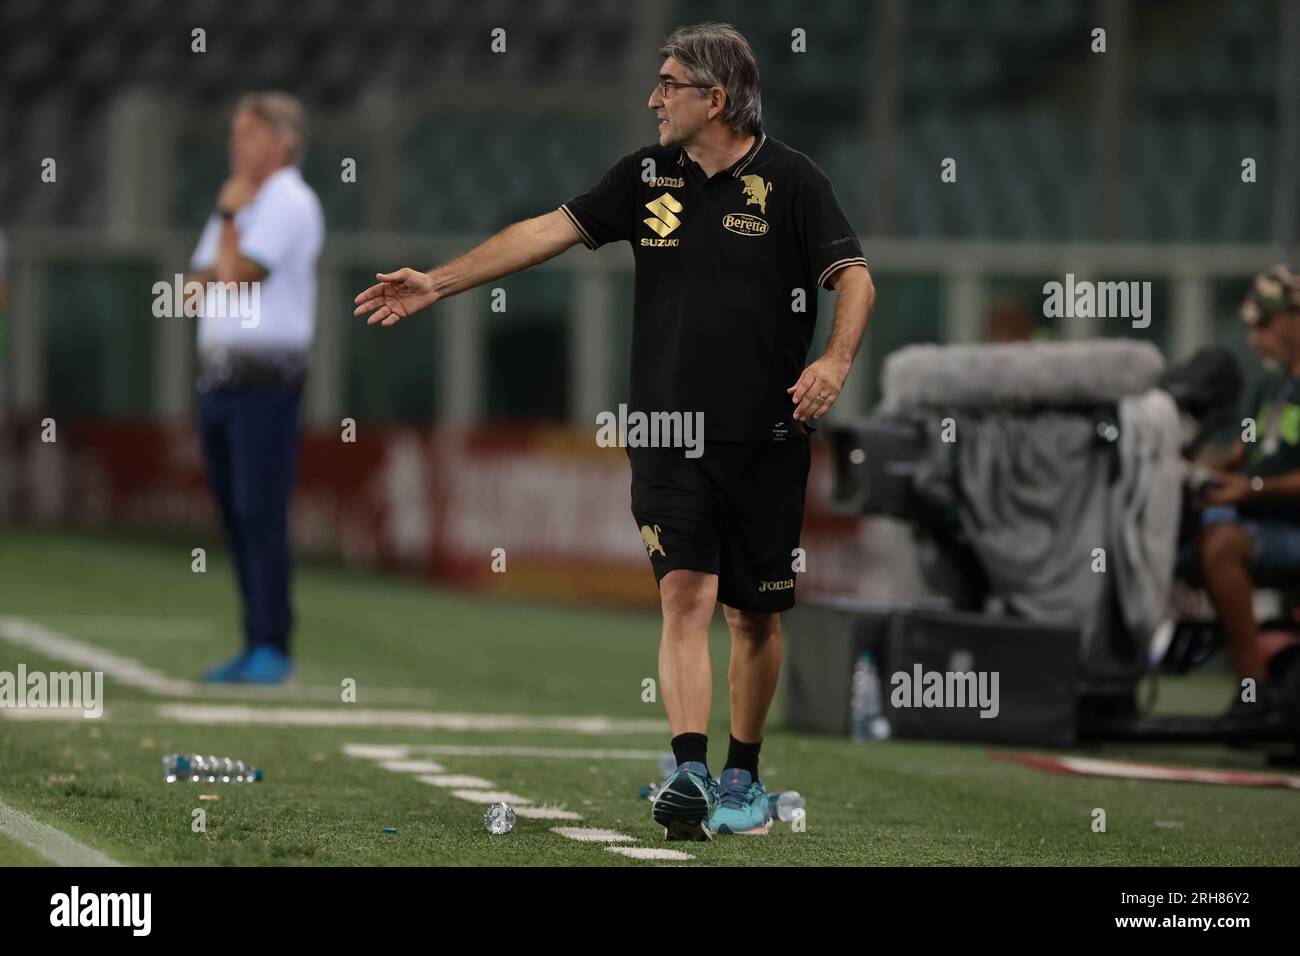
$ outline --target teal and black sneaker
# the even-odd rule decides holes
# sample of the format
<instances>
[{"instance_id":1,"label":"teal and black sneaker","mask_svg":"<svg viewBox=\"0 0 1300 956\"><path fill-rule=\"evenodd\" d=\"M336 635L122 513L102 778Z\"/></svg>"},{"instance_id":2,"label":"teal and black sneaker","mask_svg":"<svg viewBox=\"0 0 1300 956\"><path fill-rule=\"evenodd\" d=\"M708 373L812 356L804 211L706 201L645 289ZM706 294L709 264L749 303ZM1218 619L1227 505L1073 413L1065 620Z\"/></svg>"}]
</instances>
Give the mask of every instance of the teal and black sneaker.
<instances>
[{"instance_id":1,"label":"teal and black sneaker","mask_svg":"<svg viewBox=\"0 0 1300 956\"><path fill-rule=\"evenodd\" d=\"M665 838L670 841L677 840L702 841L712 839L707 822L717 806L717 782L710 778L704 763L692 761L682 764L669 776L657 793L652 805L652 818L665 828Z\"/></svg>"},{"instance_id":2,"label":"teal and black sneaker","mask_svg":"<svg viewBox=\"0 0 1300 956\"><path fill-rule=\"evenodd\" d=\"M725 769L718 781L718 803L707 824L710 831L719 835L764 835L770 832L773 822L767 793L761 781L754 781L749 771L737 768Z\"/></svg>"}]
</instances>

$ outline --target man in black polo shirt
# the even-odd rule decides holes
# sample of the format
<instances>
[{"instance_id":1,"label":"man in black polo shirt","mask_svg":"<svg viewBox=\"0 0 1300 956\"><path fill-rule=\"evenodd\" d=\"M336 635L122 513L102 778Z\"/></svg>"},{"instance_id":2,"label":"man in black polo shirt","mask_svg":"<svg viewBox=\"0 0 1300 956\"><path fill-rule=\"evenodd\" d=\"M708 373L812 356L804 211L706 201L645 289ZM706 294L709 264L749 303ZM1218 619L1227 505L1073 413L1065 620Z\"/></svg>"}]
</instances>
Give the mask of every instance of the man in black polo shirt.
<instances>
[{"instance_id":1,"label":"man in black polo shirt","mask_svg":"<svg viewBox=\"0 0 1300 956\"><path fill-rule=\"evenodd\" d=\"M549 259L579 241L592 249L619 239L630 242L637 260L629 414L702 417L704 448L638 447L627 441L632 470L632 510L658 581L664 618L658 670L678 767L659 790L652 813L670 839L706 839L715 833L767 834L773 823L757 768L761 738L781 663L780 612L792 607L809 458L809 423L823 416L840 393L868 320L875 293L858 243L824 175L806 156L767 136L762 127L758 68L747 41L730 25L709 23L674 30L659 51L664 61L648 103L658 120L659 142L622 158L592 189L547 215L512 225L474 250L428 273L399 269L356 297L357 313L386 326L444 297ZM707 628L720 599L731 634L730 683L731 737L724 772L716 782L708 771L706 749L712 685ZM816 319L816 289L838 292L834 326L824 354L805 368Z\"/></svg>"}]
</instances>

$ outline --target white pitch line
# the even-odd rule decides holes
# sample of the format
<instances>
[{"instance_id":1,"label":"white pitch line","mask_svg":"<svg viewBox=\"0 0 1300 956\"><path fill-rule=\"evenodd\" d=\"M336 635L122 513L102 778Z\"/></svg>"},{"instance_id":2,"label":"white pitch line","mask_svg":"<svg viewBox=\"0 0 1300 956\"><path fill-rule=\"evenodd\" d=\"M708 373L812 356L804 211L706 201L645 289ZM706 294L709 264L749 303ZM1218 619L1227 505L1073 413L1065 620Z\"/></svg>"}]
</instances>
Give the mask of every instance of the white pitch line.
<instances>
[{"instance_id":1,"label":"white pitch line","mask_svg":"<svg viewBox=\"0 0 1300 956\"><path fill-rule=\"evenodd\" d=\"M291 684L271 686L228 684L207 684L191 680L173 678L137 660L69 635L32 619L14 616L2 616L0 620L0 637L47 657L75 665L79 669L104 672L107 677L159 696L195 698L230 698L242 700L313 700L340 701L341 687ZM363 682L359 688L359 698L380 703L426 704L433 702L435 694L427 689L379 687L370 688Z\"/></svg>"},{"instance_id":2,"label":"white pitch line","mask_svg":"<svg viewBox=\"0 0 1300 956\"><path fill-rule=\"evenodd\" d=\"M518 817L536 819L553 819L575 821L580 821L582 818L580 814L574 812L551 807L542 807L520 806L512 808Z\"/></svg>"},{"instance_id":3,"label":"white pitch line","mask_svg":"<svg viewBox=\"0 0 1300 956\"><path fill-rule=\"evenodd\" d=\"M98 718L87 718L85 709L74 707L48 707L44 708L26 707L13 707L5 706L0 708L0 717L23 721L66 721L77 722L85 720L106 720L109 715L107 709L103 710Z\"/></svg>"},{"instance_id":4,"label":"white pitch line","mask_svg":"<svg viewBox=\"0 0 1300 956\"><path fill-rule=\"evenodd\" d=\"M459 799L474 803L487 804L499 803L516 804L530 804L532 801L525 797L505 791L466 789L451 790L451 795Z\"/></svg>"},{"instance_id":5,"label":"white pitch line","mask_svg":"<svg viewBox=\"0 0 1300 956\"><path fill-rule=\"evenodd\" d=\"M25 612L23 616L30 619L48 621L60 626L70 627L74 629L97 628L130 632L153 629L162 632L189 631L211 631L219 625L216 620L207 618L116 615L83 615L56 613Z\"/></svg>"},{"instance_id":6,"label":"white pitch line","mask_svg":"<svg viewBox=\"0 0 1300 956\"><path fill-rule=\"evenodd\" d=\"M82 669L102 672L120 683L139 688L155 694L174 696L192 696L197 686L193 681L171 679L161 672L132 659L68 636L38 623L18 617L0 617L0 637L47 657L73 664Z\"/></svg>"},{"instance_id":7,"label":"white pitch line","mask_svg":"<svg viewBox=\"0 0 1300 956\"><path fill-rule=\"evenodd\" d=\"M58 866L95 867L115 867L121 865L100 852L8 805L0 801L0 833L27 847Z\"/></svg>"},{"instance_id":8,"label":"white pitch line","mask_svg":"<svg viewBox=\"0 0 1300 956\"><path fill-rule=\"evenodd\" d=\"M605 850L635 859L642 860L694 860L692 855L681 851L659 848L608 846Z\"/></svg>"},{"instance_id":9,"label":"white pitch line","mask_svg":"<svg viewBox=\"0 0 1300 956\"><path fill-rule=\"evenodd\" d=\"M359 758L382 760L398 760L406 756L409 751L409 747L401 745L343 744L343 750L346 755Z\"/></svg>"},{"instance_id":10,"label":"white pitch line","mask_svg":"<svg viewBox=\"0 0 1300 956\"><path fill-rule=\"evenodd\" d=\"M599 828L565 827L553 827L551 831L567 838L581 842L636 842L637 838L611 829Z\"/></svg>"},{"instance_id":11,"label":"white pitch line","mask_svg":"<svg viewBox=\"0 0 1300 956\"><path fill-rule=\"evenodd\" d=\"M598 760L607 759L656 760L665 752L660 750L591 748L565 748L518 746L424 745L411 745L407 752L453 756L496 757L530 757L554 759L585 759Z\"/></svg>"},{"instance_id":12,"label":"white pitch line","mask_svg":"<svg viewBox=\"0 0 1300 956\"><path fill-rule=\"evenodd\" d=\"M52 626L77 632L84 636L105 637L129 641L165 641L169 643L208 643L218 639L216 621L199 618L183 618L46 614L37 613L24 615L29 619L47 622Z\"/></svg>"},{"instance_id":13,"label":"white pitch line","mask_svg":"<svg viewBox=\"0 0 1300 956\"><path fill-rule=\"evenodd\" d=\"M386 759L380 761L380 766L384 769L400 773L433 774L441 773L446 769L441 765L433 761L423 760L393 759Z\"/></svg>"},{"instance_id":14,"label":"white pitch line","mask_svg":"<svg viewBox=\"0 0 1300 956\"><path fill-rule=\"evenodd\" d=\"M419 775L416 779L424 783L439 787L448 788L480 789L489 790L496 785L491 781L478 776L454 774Z\"/></svg>"},{"instance_id":15,"label":"white pitch line","mask_svg":"<svg viewBox=\"0 0 1300 956\"><path fill-rule=\"evenodd\" d=\"M544 716L509 714L480 714L402 710L375 710L351 706L336 709L189 704L166 704L159 707L160 717L184 723L212 725L225 724L287 726L368 727L398 727L460 731L505 731L509 730L554 731L594 734L605 734L662 731L666 725L661 720L621 720L600 716Z\"/></svg>"},{"instance_id":16,"label":"white pitch line","mask_svg":"<svg viewBox=\"0 0 1300 956\"><path fill-rule=\"evenodd\" d=\"M197 684L194 697L280 703L319 701L341 702L341 686L323 685L305 685L291 682L279 685L226 684ZM358 697L361 701L389 704L425 705L432 704L436 698L435 693L426 689L414 688L370 687L363 682L358 685Z\"/></svg>"},{"instance_id":17,"label":"white pitch line","mask_svg":"<svg viewBox=\"0 0 1300 956\"><path fill-rule=\"evenodd\" d=\"M633 755L638 759L658 757L658 751L604 751L596 749L531 748L492 747L488 748L418 745L343 744L344 754L355 757L377 759L385 769L400 771L422 762L402 759L410 752L444 752L470 756L487 755L498 756L503 754L589 757L601 753ZM518 818L581 821L581 814L556 807L527 805L532 801L513 793L490 790L494 783L483 778L466 775L431 775L416 776L418 781L441 787L458 787L450 792L456 798L476 804L509 803ZM637 842L635 837L607 828L553 827L551 832L579 842ZM606 847L611 850L629 850L624 855L641 860L693 860L693 855L669 849Z\"/></svg>"}]
</instances>

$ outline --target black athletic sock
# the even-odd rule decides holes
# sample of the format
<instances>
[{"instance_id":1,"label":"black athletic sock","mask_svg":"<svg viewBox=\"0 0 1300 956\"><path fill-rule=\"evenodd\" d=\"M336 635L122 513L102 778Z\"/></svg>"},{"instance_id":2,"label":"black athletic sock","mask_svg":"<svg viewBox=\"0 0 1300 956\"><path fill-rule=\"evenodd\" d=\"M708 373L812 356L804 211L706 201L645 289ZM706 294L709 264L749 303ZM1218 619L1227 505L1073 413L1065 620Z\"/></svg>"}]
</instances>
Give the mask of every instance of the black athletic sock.
<instances>
[{"instance_id":1,"label":"black athletic sock","mask_svg":"<svg viewBox=\"0 0 1300 956\"><path fill-rule=\"evenodd\" d=\"M753 743L747 743L737 740L734 736L730 736L728 754L724 769L744 769L750 773L754 781L758 781L758 762L762 739Z\"/></svg>"},{"instance_id":2,"label":"black athletic sock","mask_svg":"<svg viewBox=\"0 0 1300 956\"><path fill-rule=\"evenodd\" d=\"M704 733L681 733L672 739L671 745L674 756L679 766L684 763L694 761L705 764L707 771L707 737Z\"/></svg>"}]
</instances>

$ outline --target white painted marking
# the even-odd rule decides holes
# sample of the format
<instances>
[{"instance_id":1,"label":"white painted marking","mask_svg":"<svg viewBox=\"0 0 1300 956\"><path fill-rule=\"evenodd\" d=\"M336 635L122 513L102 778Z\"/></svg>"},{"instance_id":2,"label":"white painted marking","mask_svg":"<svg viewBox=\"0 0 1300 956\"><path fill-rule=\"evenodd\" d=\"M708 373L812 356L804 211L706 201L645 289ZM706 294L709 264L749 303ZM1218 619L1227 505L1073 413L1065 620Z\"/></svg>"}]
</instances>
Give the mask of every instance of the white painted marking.
<instances>
[{"instance_id":1,"label":"white painted marking","mask_svg":"<svg viewBox=\"0 0 1300 956\"><path fill-rule=\"evenodd\" d=\"M694 859L693 855L680 851L660 848L638 847L617 847L612 846L606 847L607 851L640 860L690 860Z\"/></svg>"},{"instance_id":2,"label":"white painted marking","mask_svg":"<svg viewBox=\"0 0 1300 956\"><path fill-rule=\"evenodd\" d=\"M155 695L192 698L201 697L264 700L326 700L336 702L340 700L340 688L336 686L309 686L292 683L274 686L211 684L169 677L137 660L68 635L34 620L15 616L1 616L0 621L0 637L43 656L73 664L80 670L103 671L107 677ZM436 698L428 689L379 687L371 688L363 685L359 692L361 700L385 703L430 704Z\"/></svg>"},{"instance_id":3,"label":"white painted marking","mask_svg":"<svg viewBox=\"0 0 1300 956\"><path fill-rule=\"evenodd\" d=\"M47 622L52 626L76 632L85 637L109 637L122 640L161 641L172 643L205 643L215 640L218 627L218 621L201 618L118 616L29 613L23 616L29 619Z\"/></svg>"},{"instance_id":4,"label":"white painted marking","mask_svg":"<svg viewBox=\"0 0 1300 956\"><path fill-rule=\"evenodd\" d=\"M337 685L304 685L292 682L279 685L198 684L194 696L200 698L285 702L325 701L336 704L341 702L341 688ZM359 703L430 705L436 701L436 694L426 689L391 687L373 687L363 683L358 688Z\"/></svg>"},{"instance_id":5,"label":"white painted marking","mask_svg":"<svg viewBox=\"0 0 1300 956\"><path fill-rule=\"evenodd\" d=\"M346 755L354 757L381 760L391 759L395 760L404 757L408 752L408 747L399 745L343 744L343 751Z\"/></svg>"},{"instance_id":6,"label":"white painted marking","mask_svg":"<svg viewBox=\"0 0 1300 956\"><path fill-rule=\"evenodd\" d=\"M552 831L564 837L582 842L636 842L636 838L630 835L620 833L614 830L601 828L553 827Z\"/></svg>"},{"instance_id":7,"label":"white painted marking","mask_svg":"<svg viewBox=\"0 0 1300 956\"><path fill-rule=\"evenodd\" d=\"M210 630L215 628L219 622L212 618L118 615L88 615L35 612L24 612L23 616L35 620L51 621L60 626L69 626L79 629L83 627L99 627L111 629L145 629L152 628L162 630Z\"/></svg>"},{"instance_id":8,"label":"white painted marking","mask_svg":"<svg viewBox=\"0 0 1300 956\"><path fill-rule=\"evenodd\" d=\"M574 812L551 807L539 807L522 806L513 808L517 816L524 818L569 820L570 821L580 821L583 816Z\"/></svg>"},{"instance_id":9,"label":"white painted marking","mask_svg":"<svg viewBox=\"0 0 1300 956\"><path fill-rule=\"evenodd\" d=\"M56 865L84 867L113 867L121 865L100 852L0 801L0 833L29 848Z\"/></svg>"},{"instance_id":10,"label":"white painted marking","mask_svg":"<svg viewBox=\"0 0 1300 956\"><path fill-rule=\"evenodd\" d=\"M422 760L396 759L398 760L382 760L380 766L388 770L401 773L436 774L441 773L446 769L434 761Z\"/></svg>"},{"instance_id":11,"label":"white painted marking","mask_svg":"<svg viewBox=\"0 0 1300 956\"><path fill-rule=\"evenodd\" d=\"M56 708L12 707L0 707L0 717L23 721L68 721L75 722L88 720L93 723L108 719L109 714L106 708L98 718L85 718L86 709L60 707Z\"/></svg>"},{"instance_id":12,"label":"white painted marking","mask_svg":"<svg viewBox=\"0 0 1300 956\"><path fill-rule=\"evenodd\" d=\"M398 710L377 710L351 707L337 709L245 706L240 705L166 704L159 707L160 716L177 722L209 725L226 724L287 726L374 727L399 727L461 731L496 731L519 730L555 731L596 734L658 732L667 726L663 720L620 720L604 717L554 717L507 714L477 714Z\"/></svg>"},{"instance_id":13,"label":"white painted marking","mask_svg":"<svg viewBox=\"0 0 1300 956\"><path fill-rule=\"evenodd\" d=\"M1253 771L1222 771L1210 769L1130 763L1103 759L1068 757L1061 757L1058 762L1077 773L1126 778L1233 785L1285 786L1300 790L1300 776L1258 773Z\"/></svg>"},{"instance_id":14,"label":"white painted marking","mask_svg":"<svg viewBox=\"0 0 1300 956\"><path fill-rule=\"evenodd\" d=\"M657 760L664 751L648 749L557 748L549 747L511 746L427 745L412 745L407 752L454 756L489 757L530 757L552 759L578 759L601 760L610 759Z\"/></svg>"},{"instance_id":15,"label":"white painted marking","mask_svg":"<svg viewBox=\"0 0 1300 956\"><path fill-rule=\"evenodd\" d=\"M451 795L459 799L474 803L489 804L501 802L509 804L529 804L533 802L527 798L505 791L465 789L451 790Z\"/></svg>"},{"instance_id":16,"label":"white painted marking","mask_svg":"<svg viewBox=\"0 0 1300 956\"><path fill-rule=\"evenodd\" d=\"M416 778L422 782L435 786L447 788L488 789L496 786L493 782L481 777L469 775L447 774L439 774L435 775L422 775Z\"/></svg>"},{"instance_id":17,"label":"white painted marking","mask_svg":"<svg viewBox=\"0 0 1300 956\"><path fill-rule=\"evenodd\" d=\"M132 659L73 638L33 621L18 617L0 617L0 635L13 643L47 657L75 665L78 669L102 672L120 683L160 695L175 696L192 696L197 686L193 681L171 679L161 672Z\"/></svg>"}]
</instances>

